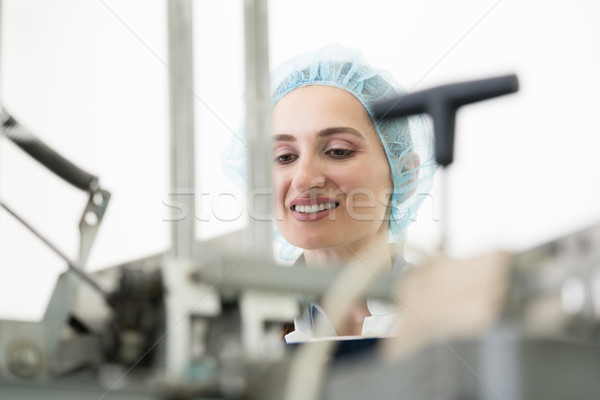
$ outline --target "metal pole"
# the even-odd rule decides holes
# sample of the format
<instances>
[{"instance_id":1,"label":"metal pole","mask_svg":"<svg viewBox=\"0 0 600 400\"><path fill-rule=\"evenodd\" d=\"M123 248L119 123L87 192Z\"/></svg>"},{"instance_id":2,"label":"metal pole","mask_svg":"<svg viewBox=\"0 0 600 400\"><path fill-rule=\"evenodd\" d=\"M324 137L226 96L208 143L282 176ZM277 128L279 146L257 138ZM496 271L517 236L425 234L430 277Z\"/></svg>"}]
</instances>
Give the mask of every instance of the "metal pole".
<instances>
[{"instance_id":1,"label":"metal pole","mask_svg":"<svg viewBox=\"0 0 600 400\"><path fill-rule=\"evenodd\" d=\"M170 194L186 212L181 217L181 209L175 210L171 230L171 238L172 242L171 255L176 258L193 258L193 252L195 240L195 195L194 112L193 77L192 0L167 0L169 61L170 73L169 77L170 95L170 161L171 165L170 184Z\"/></svg>"},{"instance_id":2,"label":"metal pole","mask_svg":"<svg viewBox=\"0 0 600 400\"><path fill-rule=\"evenodd\" d=\"M269 122L270 104L269 69L268 56L268 31L267 0L245 0L244 7L245 36L246 124L247 143L249 148L247 160L248 194L249 224L245 238L246 246L256 246L256 256L272 256L272 224L271 139Z\"/></svg>"},{"instance_id":3,"label":"metal pole","mask_svg":"<svg viewBox=\"0 0 600 400\"><path fill-rule=\"evenodd\" d=\"M438 179L440 182L440 193L441 205L439 222L440 220L440 237L438 246L438 250L441 255L446 254L449 228L449 211L450 207L449 202L450 202L449 179L448 169L447 167L438 172Z\"/></svg>"}]
</instances>

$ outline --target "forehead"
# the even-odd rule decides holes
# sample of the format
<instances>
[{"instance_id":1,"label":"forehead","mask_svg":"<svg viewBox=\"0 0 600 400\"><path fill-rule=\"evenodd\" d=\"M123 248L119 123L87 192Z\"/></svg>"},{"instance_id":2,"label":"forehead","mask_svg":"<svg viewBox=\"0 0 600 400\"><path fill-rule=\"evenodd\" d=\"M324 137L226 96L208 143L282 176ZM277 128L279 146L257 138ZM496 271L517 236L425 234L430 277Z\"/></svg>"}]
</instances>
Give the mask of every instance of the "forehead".
<instances>
[{"instance_id":1,"label":"forehead","mask_svg":"<svg viewBox=\"0 0 600 400\"><path fill-rule=\"evenodd\" d=\"M308 133L338 126L350 126L367 136L376 136L374 127L370 117L362 104L354 95L338 87L313 85L298 88L283 96L273 108L272 113L272 128L274 134L286 134L295 135Z\"/></svg>"}]
</instances>

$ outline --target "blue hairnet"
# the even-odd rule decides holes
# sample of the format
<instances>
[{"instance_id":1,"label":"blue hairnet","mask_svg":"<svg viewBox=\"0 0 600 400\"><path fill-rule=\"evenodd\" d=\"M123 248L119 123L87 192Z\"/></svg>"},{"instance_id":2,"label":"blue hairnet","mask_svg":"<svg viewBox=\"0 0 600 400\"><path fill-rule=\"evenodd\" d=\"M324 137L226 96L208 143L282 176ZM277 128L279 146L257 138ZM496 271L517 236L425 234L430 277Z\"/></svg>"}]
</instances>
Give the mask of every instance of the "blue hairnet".
<instances>
[{"instance_id":1,"label":"blue hairnet","mask_svg":"<svg viewBox=\"0 0 600 400\"><path fill-rule=\"evenodd\" d=\"M330 45L315 52L301 54L281 64L271 74L271 103L273 107L283 96L297 88L312 85L324 85L340 88L354 95L362 104L372 119L387 157L394 185L394 189L390 204L391 208L389 228L391 238L400 243L403 241L405 229L416 217L418 208L430 190L436 168L434 158L432 133L423 116L417 116L380 121L373 117L371 106L374 102L407 93L387 71L374 68L367 63L360 51L335 45ZM226 173L231 177L239 176L245 181L244 159L240 160L238 156L245 156L245 151L238 139L225 153L223 160ZM284 259L290 260L298 256L302 251L286 243L284 238L276 231L274 239L282 244L280 256Z\"/></svg>"}]
</instances>

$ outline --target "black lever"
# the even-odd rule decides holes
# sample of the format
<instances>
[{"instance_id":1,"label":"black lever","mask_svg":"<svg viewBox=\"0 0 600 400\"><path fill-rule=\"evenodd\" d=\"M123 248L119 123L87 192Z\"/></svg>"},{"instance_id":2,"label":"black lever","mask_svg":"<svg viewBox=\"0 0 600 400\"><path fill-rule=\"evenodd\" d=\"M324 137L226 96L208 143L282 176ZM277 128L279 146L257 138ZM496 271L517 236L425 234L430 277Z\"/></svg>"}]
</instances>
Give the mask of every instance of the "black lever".
<instances>
[{"instance_id":1,"label":"black lever","mask_svg":"<svg viewBox=\"0 0 600 400\"><path fill-rule=\"evenodd\" d=\"M453 162L453 157L455 122L456 111L460 106L515 92L519 89L517 76L512 74L493 78L456 83L436 87L400 96L374 104L373 109L375 118L380 119L400 117L414 114L427 113L432 117L434 126L436 162L444 168Z\"/></svg>"},{"instance_id":2,"label":"black lever","mask_svg":"<svg viewBox=\"0 0 600 400\"><path fill-rule=\"evenodd\" d=\"M82 190L90 192L95 192L98 188L98 178L83 170L62 156L23 127L8 113L4 109L0 108L0 127L5 136L33 158L67 182Z\"/></svg>"}]
</instances>

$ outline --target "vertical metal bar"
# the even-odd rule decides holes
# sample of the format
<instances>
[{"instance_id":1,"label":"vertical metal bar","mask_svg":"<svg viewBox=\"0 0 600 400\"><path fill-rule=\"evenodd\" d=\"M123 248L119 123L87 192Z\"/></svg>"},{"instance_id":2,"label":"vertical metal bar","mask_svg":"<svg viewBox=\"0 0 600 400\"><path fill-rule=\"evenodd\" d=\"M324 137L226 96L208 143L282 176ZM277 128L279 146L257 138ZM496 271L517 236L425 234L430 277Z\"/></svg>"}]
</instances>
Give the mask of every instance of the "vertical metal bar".
<instances>
[{"instance_id":1,"label":"vertical metal bar","mask_svg":"<svg viewBox=\"0 0 600 400\"><path fill-rule=\"evenodd\" d=\"M443 255L447 252L447 246L449 227L449 214L450 204L449 206L450 198L448 167L439 170L437 179L440 184L440 193L441 205L439 222L440 220L440 237L438 247L439 253Z\"/></svg>"},{"instance_id":2,"label":"vertical metal bar","mask_svg":"<svg viewBox=\"0 0 600 400\"><path fill-rule=\"evenodd\" d=\"M192 5L191 0L168 0L167 4L168 22L168 37L170 73L169 77L170 95L170 160L171 168L170 181L171 195L187 212L182 219L180 209L174 209L174 216L171 229L171 238L172 242L171 255L177 258L192 258L195 239L195 181L194 124L193 69ZM176 212L179 218L174 218Z\"/></svg>"},{"instance_id":3,"label":"vertical metal bar","mask_svg":"<svg viewBox=\"0 0 600 400\"><path fill-rule=\"evenodd\" d=\"M246 128L247 142L249 149L247 158L249 206L249 223L245 239L247 246L256 245L256 256L272 256L272 200L271 167L271 139L269 122L270 98L268 52L268 33L267 0L245 0L244 5L245 40L246 120Z\"/></svg>"}]
</instances>

